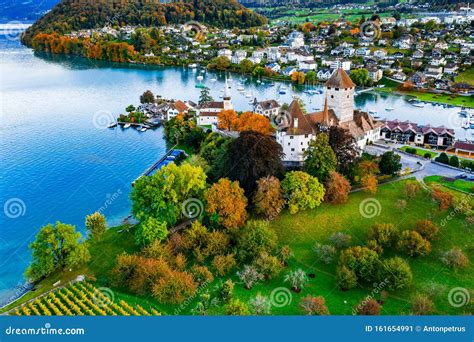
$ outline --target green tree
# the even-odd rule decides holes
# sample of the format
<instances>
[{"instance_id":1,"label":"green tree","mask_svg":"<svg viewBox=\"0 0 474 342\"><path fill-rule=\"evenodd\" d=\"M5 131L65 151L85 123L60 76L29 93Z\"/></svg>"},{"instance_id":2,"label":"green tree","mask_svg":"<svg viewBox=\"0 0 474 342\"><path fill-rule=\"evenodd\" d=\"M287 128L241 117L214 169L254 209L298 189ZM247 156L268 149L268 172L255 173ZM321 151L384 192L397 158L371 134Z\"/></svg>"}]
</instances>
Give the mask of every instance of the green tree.
<instances>
[{"instance_id":1,"label":"green tree","mask_svg":"<svg viewBox=\"0 0 474 342\"><path fill-rule=\"evenodd\" d=\"M212 60L210 64L211 68L214 68L222 71L228 69L230 65L230 59L225 56L220 56L213 59Z\"/></svg>"},{"instance_id":2,"label":"green tree","mask_svg":"<svg viewBox=\"0 0 474 342\"><path fill-rule=\"evenodd\" d=\"M459 158L456 156L451 156L449 161L449 165L455 167L459 167Z\"/></svg>"},{"instance_id":3,"label":"green tree","mask_svg":"<svg viewBox=\"0 0 474 342\"><path fill-rule=\"evenodd\" d=\"M440 163L447 164L449 164L449 159L448 155L444 152L443 152L434 160Z\"/></svg>"},{"instance_id":4,"label":"green tree","mask_svg":"<svg viewBox=\"0 0 474 342\"><path fill-rule=\"evenodd\" d=\"M317 178L320 182L324 182L328 176L330 172L335 171L337 164L336 156L329 143L329 139L328 135L324 133L321 133L316 136L316 139L310 141L309 146L304 153L305 162L304 163L304 171Z\"/></svg>"},{"instance_id":5,"label":"green tree","mask_svg":"<svg viewBox=\"0 0 474 342\"><path fill-rule=\"evenodd\" d=\"M293 171L287 173L282 183L282 188L288 201L289 209L291 214L296 214L299 210L313 209L321 204L324 197L325 191L323 185L319 183L318 179L302 171Z\"/></svg>"},{"instance_id":6,"label":"green tree","mask_svg":"<svg viewBox=\"0 0 474 342\"><path fill-rule=\"evenodd\" d=\"M73 225L65 224L58 221L55 225L49 224L41 228L34 241L29 246L32 251L32 260L26 272L26 275L30 281L37 282L57 270L74 267L89 261L90 255L87 247L85 243L81 241L81 234L77 231Z\"/></svg>"},{"instance_id":7,"label":"green tree","mask_svg":"<svg viewBox=\"0 0 474 342\"><path fill-rule=\"evenodd\" d=\"M379 258L378 254L374 251L366 247L359 246L355 246L347 249L342 252L340 258L339 263L339 267L345 266L356 274L357 278L367 281L375 280L377 277L377 270L379 266Z\"/></svg>"},{"instance_id":8,"label":"green tree","mask_svg":"<svg viewBox=\"0 0 474 342\"><path fill-rule=\"evenodd\" d=\"M383 154L379 162L379 166L380 172L386 175L396 175L402 168L401 159L400 155L396 154L392 151L388 151Z\"/></svg>"},{"instance_id":9,"label":"green tree","mask_svg":"<svg viewBox=\"0 0 474 342\"><path fill-rule=\"evenodd\" d=\"M309 71L306 75L306 81L310 84L314 84L316 82L317 78L316 72L312 71Z\"/></svg>"},{"instance_id":10,"label":"green tree","mask_svg":"<svg viewBox=\"0 0 474 342\"><path fill-rule=\"evenodd\" d=\"M278 239L276 234L272 228L271 229L267 221L255 220L250 220L239 232L237 239L237 244L240 257L245 260L252 260L260 254L265 252L270 253L276 248Z\"/></svg>"},{"instance_id":11,"label":"green tree","mask_svg":"<svg viewBox=\"0 0 474 342\"><path fill-rule=\"evenodd\" d=\"M428 255L431 251L431 246L430 242L422 237L418 232L414 231L409 231L407 230L402 232L400 239L398 243L398 248L404 252L408 255L413 257L422 256Z\"/></svg>"},{"instance_id":12,"label":"green tree","mask_svg":"<svg viewBox=\"0 0 474 342\"><path fill-rule=\"evenodd\" d=\"M86 220L85 224L87 229L89 233L93 239L100 239L107 229L106 221L105 216L98 212L93 213L93 214L86 216Z\"/></svg>"},{"instance_id":13,"label":"green tree","mask_svg":"<svg viewBox=\"0 0 474 342\"><path fill-rule=\"evenodd\" d=\"M399 257L394 257L383 261L383 267L380 268L381 274L381 280L387 283L388 288L392 290L396 290L405 288L409 286L412 282L413 277L410 266L406 261Z\"/></svg>"},{"instance_id":14,"label":"green tree","mask_svg":"<svg viewBox=\"0 0 474 342\"><path fill-rule=\"evenodd\" d=\"M140 223L136 231L135 235L136 243L139 245L148 245L157 240L162 241L167 237L168 233L167 224L165 221L161 221L152 217L147 217L144 221Z\"/></svg>"},{"instance_id":15,"label":"green tree","mask_svg":"<svg viewBox=\"0 0 474 342\"><path fill-rule=\"evenodd\" d=\"M229 304L226 305L225 310L226 315L242 316L246 315L250 315L250 310L246 303L243 302L238 299L233 299L231 300L230 300Z\"/></svg>"},{"instance_id":16,"label":"green tree","mask_svg":"<svg viewBox=\"0 0 474 342\"><path fill-rule=\"evenodd\" d=\"M203 193L206 186L206 176L203 170L199 167L195 167L186 163L178 167L175 163L171 163L160 170L153 175L148 177L142 177L135 183L131 193L132 205L132 213L138 220L143 221L150 217L152 217L162 222L166 222L168 226L174 226L182 214L186 215L183 209L186 200L195 199L196 203L199 207L203 205L198 201L203 197Z\"/></svg>"},{"instance_id":17,"label":"green tree","mask_svg":"<svg viewBox=\"0 0 474 342\"><path fill-rule=\"evenodd\" d=\"M354 83L358 86L363 86L361 87L368 85L370 82L369 74L367 69L363 68L359 69L351 70L350 77Z\"/></svg>"},{"instance_id":18,"label":"green tree","mask_svg":"<svg viewBox=\"0 0 474 342\"><path fill-rule=\"evenodd\" d=\"M248 59L245 59L240 62L239 67L241 71L241 72L246 73L250 73L252 72L254 68L254 64Z\"/></svg>"},{"instance_id":19,"label":"green tree","mask_svg":"<svg viewBox=\"0 0 474 342\"><path fill-rule=\"evenodd\" d=\"M136 110L135 106L131 105L130 105L126 107L126 111L129 113L131 113L135 111Z\"/></svg>"},{"instance_id":20,"label":"green tree","mask_svg":"<svg viewBox=\"0 0 474 342\"><path fill-rule=\"evenodd\" d=\"M205 88L202 88L199 99L199 105L201 105L205 103L214 101L214 100L210 94L210 89L207 87L203 87Z\"/></svg>"}]
</instances>

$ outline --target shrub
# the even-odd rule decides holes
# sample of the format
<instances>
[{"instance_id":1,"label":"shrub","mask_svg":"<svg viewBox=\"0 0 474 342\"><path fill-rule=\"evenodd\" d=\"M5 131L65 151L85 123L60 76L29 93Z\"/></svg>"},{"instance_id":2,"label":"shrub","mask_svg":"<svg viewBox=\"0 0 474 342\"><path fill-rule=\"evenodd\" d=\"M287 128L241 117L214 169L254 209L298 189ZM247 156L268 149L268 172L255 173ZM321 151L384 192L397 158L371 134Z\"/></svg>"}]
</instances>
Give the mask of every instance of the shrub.
<instances>
[{"instance_id":1,"label":"shrub","mask_svg":"<svg viewBox=\"0 0 474 342\"><path fill-rule=\"evenodd\" d=\"M266 279L270 279L276 276L282 271L283 265L281 261L277 257L270 255L266 252L262 252L255 260L253 264L259 273L263 274Z\"/></svg>"},{"instance_id":2,"label":"shrub","mask_svg":"<svg viewBox=\"0 0 474 342\"><path fill-rule=\"evenodd\" d=\"M336 248L338 249L348 247L350 244L352 239L351 235L340 232L336 232L338 233L335 233L329 238L332 244L333 243L335 247Z\"/></svg>"},{"instance_id":3,"label":"shrub","mask_svg":"<svg viewBox=\"0 0 474 342\"><path fill-rule=\"evenodd\" d=\"M437 234L439 230L439 228L430 220L421 220L416 223L416 225L415 230L424 238L428 240L432 240Z\"/></svg>"},{"instance_id":4,"label":"shrub","mask_svg":"<svg viewBox=\"0 0 474 342\"><path fill-rule=\"evenodd\" d=\"M255 267L250 265L245 265L242 271L237 272L238 277L239 276L240 280L244 282L246 289L251 289L255 283L264 279L263 275L259 273Z\"/></svg>"},{"instance_id":5,"label":"shrub","mask_svg":"<svg viewBox=\"0 0 474 342\"><path fill-rule=\"evenodd\" d=\"M198 285L201 286L204 284L212 282L214 278L212 274L206 266L204 266L194 265L191 269L191 273L193 276L193 278Z\"/></svg>"},{"instance_id":6,"label":"shrub","mask_svg":"<svg viewBox=\"0 0 474 342\"><path fill-rule=\"evenodd\" d=\"M326 305L325 306L325 301L324 297L320 296L314 297L310 295L306 296L306 297L302 298L300 302L300 306L305 314L310 315L328 315L329 311Z\"/></svg>"},{"instance_id":7,"label":"shrub","mask_svg":"<svg viewBox=\"0 0 474 342\"><path fill-rule=\"evenodd\" d=\"M380 315L381 307L381 305L374 299L369 298L371 299L366 299L359 303L359 305L355 308L355 312L359 315Z\"/></svg>"},{"instance_id":8,"label":"shrub","mask_svg":"<svg viewBox=\"0 0 474 342\"><path fill-rule=\"evenodd\" d=\"M341 204L347 202L349 193L351 189L351 186L348 180L342 175L332 170L329 175L325 182L325 187L326 191L325 196L325 201L334 204Z\"/></svg>"},{"instance_id":9,"label":"shrub","mask_svg":"<svg viewBox=\"0 0 474 342\"><path fill-rule=\"evenodd\" d=\"M404 288L410 285L412 282L413 277L411 269L409 265L406 261L399 257L394 257L383 261L383 266L381 269L381 278L388 283L388 287L392 290L396 290Z\"/></svg>"},{"instance_id":10,"label":"shrub","mask_svg":"<svg viewBox=\"0 0 474 342\"><path fill-rule=\"evenodd\" d=\"M383 252L383 246L380 245L376 240L372 239L373 240L368 240L366 246L370 249L377 253L379 255L381 255Z\"/></svg>"},{"instance_id":11,"label":"shrub","mask_svg":"<svg viewBox=\"0 0 474 342\"><path fill-rule=\"evenodd\" d=\"M159 279L159 280L153 287L153 294L156 299L161 302L166 303L173 304L177 304L181 303L188 298L194 295L196 289L196 285L191 275L185 272L175 271L169 271L166 275Z\"/></svg>"},{"instance_id":12,"label":"shrub","mask_svg":"<svg viewBox=\"0 0 474 342\"><path fill-rule=\"evenodd\" d=\"M422 156L427 159L431 159L431 153L427 152Z\"/></svg>"},{"instance_id":13,"label":"shrub","mask_svg":"<svg viewBox=\"0 0 474 342\"><path fill-rule=\"evenodd\" d=\"M354 271L350 270L347 266L341 266L337 268L336 275L337 283L341 290L347 290L353 288L357 286L357 277Z\"/></svg>"},{"instance_id":14,"label":"shrub","mask_svg":"<svg viewBox=\"0 0 474 342\"><path fill-rule=\"evenodd\" d=\"M249 305L253 314L256 315L270 315L271 313L272 305L270 301L267 297L262 296L261 294L257 294L257 296L249 301Z\"/></svg>"},{"instance_id":15,"label":"shrub","mask_svg":"<svg viewBox=\"0 0 474 342\"><path fill-rule=\"evenodd\" d=\"M451 158L449 160L449 165L455 167L459 167L460 165L459 160L457 156L451 156Z\"/></svg>"},{"instance_id":16,"label":"shrub","mask_svg":"<svg viewBox=\"0 0 474 342\"><path fill-rule=\"evenodd\" d=\"M453 269L462 268L466 267L469 263L469 261L468 257L464 254L460 248L456 247L455 247L450 250L443 253L441 259L444 264L448 267Z\"/></svg>"},{"instance_id":17,"label":"shrub","mask_svg":"<svg viewBox=\"0 0 474 342\"><path fill-rule=\"evenodd\" d=\"M207 228L198 221L194 221L191 226L183 232L182 237L182 244L184 248L188 251L197 251L195 250L203 251L207 245L210 233Z\"/></svg>"},{"instance_id":18,"label":"shrub","mask_svg":"<svg viewBox=\"0 0 474 342\"><path fill-rule=\"evenodd\" d=\"M449 164L449 159L448 155L444 152L442 152L435 160L440 163L447 164Z\"/></svg>"},{"instance_id":19,"label":"shrub","mask_svg":"<svg viewBox=\"0 0 474 342\"><path fill-rule=\"evenodd\" d=\"M441 187L437 186L432 191L432 198L439 203L439 209L441 210L445 210L451 207L453 202L453 196L452 194L442 190Z\"/></svg>"},{"instance_id":20,"label":"shrub","mask_svg":"<svg viewBox=\"0 0 474 342\"><path fill-rule=\"evenodd\" d=\"M273 229L270 228L268 222L262 221L250 220L239 233L237 240L237 245L240 257L244 260L247 259L251 259L263 252L271 252L277 247L277 236Z\"/></svg>"},{"instance_id":21,"label":"shrub","mask_svg":"<svg viewBox=\"0 0 474 342\"><path fill-rule=\"evenodd\" d=\"M416 196L421 189L421 186L419 182L417 181L407 181L405 185L405 189L404 189L406 197L408 198L412 198L416 197Z\"/></svg>"},{"instance_id":22,"label":"shrub","mask_svg":"<svg viewBox=\"0 0 474 342\"><path fill-rule=\"evenodd\" d=\"M98 212L93 213L93 214L86 216L86 224L85 222L86 227L90 234L93 239L95 239L99 240L105 232L107 229L106 221L105 216Z\"/></svg>"},{"instance_id":23,"label":"shrub","mask_svg":"<svg viewBox=\"0 0 474 342\"><path fill-rule=\"evenodd\" d=\"M234 285L233 281L229 279L223 283L222 284L219 290L219 295L223 302L228 302L232 297L233 295Z\"/></svg>"},{"instance_id":24,"label":"shrub","mask_svg":"<svg viewBox=\"0 0 474 342\"><path fill-rule=\"evenodd\" d=\"M369 240L374 240L380 245L384 247L391 246L396 243L399 233L398 229L392 224L376 224L371 227L369 234Z\"/></svg>"},{"instance_id":25,"label":"shrub","mask_svg":"<svg viewBox=\"0 0 474 342\"><path fill-rule=\"evenodd\" d=\"M284 266L286 266L288 263L289 259L291 259L294 255L291 249L288 245L284 245L286 246L283 246L278 254L279 259L281 260Z\"/></svg>"},{"instance_id":26,"label":"shrub","mask_svg":"<svg viewBox=\"0 0 474 342\"><path fill-rule=\"evenodd\" d=\"M331 245L323 245L317 242L313 248L314 252L315 251L317 258L326 264L330 264L333 260L333 259L337 252L335 247Z\"/></svg>"},{"instance_id":27,"label":"shrub","mask_svg":"<svg viewBox=\"0 0 474 342\"><path fill-rule=\"evenodd\" d=\"M295 271L291 271L285 276L284 281L290 283L294 291L299 292L305 286L308 281L308 278L306 274L303 270L299 269Z\"/></svg>"},{"instance_id":28,"label":"shrub","mask_svg":"<svg viewBox=\"0 0 474 342\"><path fill-rule=\"evenodd\" d=\"M410 256L414 257L421 256L425 256L431 252L431 246L430 242L423 238L418 232L414 231L407 231L402 232L400 239L398 243L398 248L405 253Z\"/></svg>"},{"instance_id":29,"label":"shrub","mask_svg":"<svg viewBox=\"0 0 474 342\"><path fill-rule=\"evenodd\" d=\"M225 233L221 231L213 231L207 235L207 244L204 250L204 255L208 256L212 256L225 254L228 250L230 244L230 240L229 236Z\"/></svg>"},{"instance_id":30,"label":"shrub","mask_svg":"<svg viewBox=\"0 0 474 342\"><path fill-rule=\"evenodd\" d=\"M363 279L368 281L376 279L376 271L378 267L379 257L377 253L367 247L355 246L347 249L342 252L340 258L339 265L348 267L350 270L354 271L356 275L359 279Z\"/></svg>"},{"instance_id":31,"label":"shrub","mask_svg":"<svg viewBox=\"0 0 474 342\"><path fill-rule=\"evenodd\" d=\"M237 299L232 299L225 307L225 311L226 315L240 316L249 315L250 315L250 311L247 305L243 302Z\"/></svg>"},{"instance_id":32,"label":"shrub","mask_svg":"<svg viewBox=\"0 0 474 342\"><path fill-rule=\"evenodd\" d=\"M400 199L396 202L395 207L401 212L403 212L405 209L407 205L407 201L403 199Z\"/></svg>"},{"instance_id":33,"label":"shrub","mask_svg":"<svg viewBox=\"0 0 474 342\"><path fill-rule=\"evenodd\" d=\"M427 315L431 314L434 310L434 305L432 301L426 296L421 294L417 294L412 301L412 311L414 315Z\"/></svg>"},{"instance_id":34,"label":"shrub","mask_svg":"<svg viewBox=\"0 0 474 342\"><path fill-rule=\"evenodd\" d=\"M216 273L220 276L226 275L227 274L236 266L235 255L236 254L228 254L226 255L219 255L214 257L212 264L215 269L216 269Z\"/></svg>"}]
</instances>

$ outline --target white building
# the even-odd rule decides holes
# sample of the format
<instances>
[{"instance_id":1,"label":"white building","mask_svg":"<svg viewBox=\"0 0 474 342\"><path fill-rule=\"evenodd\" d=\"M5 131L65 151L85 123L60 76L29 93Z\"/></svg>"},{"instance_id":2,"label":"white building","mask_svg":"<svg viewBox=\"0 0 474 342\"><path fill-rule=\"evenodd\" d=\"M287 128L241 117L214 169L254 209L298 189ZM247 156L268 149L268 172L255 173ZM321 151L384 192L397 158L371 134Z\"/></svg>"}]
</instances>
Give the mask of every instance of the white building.
<instances>
[{"instance_id":1,"label":"white building","mask_svg":"<svg viewBox=\"0 0 474 342\"><path fill-rule=\"evenodd\" d=\"M233 105L231 100L230 89L226 78L223 97L223 101L216 101L208 102L203 104L197 109L198 125L204 126L209 125L217 125L219 113L224 110L233 110Z\"/></svg>"},{"instance_id":2,"label":"white building","mask_svg":"<svg viewBox=\"0 0 474 342\"><path fill-rule=\"evenodd\" d=\"M304 39L304 35L302 32L294 31L289 35L289 36L287 41L286 41L285 45L293 49L297 49L303 47L305 44Z\"/></svg>"},{"instance_id":3,"label":"white building","mask_svg":"<svg viewBox=\"0 0 474 342\"><path fill-rule=\"evenodd\" d=\"M265 100L267 101L262 101L257 103L255 107L255 113L271 118L277 115L281 107L277 101L275 100Z\"/></svg>"}]
</instances>

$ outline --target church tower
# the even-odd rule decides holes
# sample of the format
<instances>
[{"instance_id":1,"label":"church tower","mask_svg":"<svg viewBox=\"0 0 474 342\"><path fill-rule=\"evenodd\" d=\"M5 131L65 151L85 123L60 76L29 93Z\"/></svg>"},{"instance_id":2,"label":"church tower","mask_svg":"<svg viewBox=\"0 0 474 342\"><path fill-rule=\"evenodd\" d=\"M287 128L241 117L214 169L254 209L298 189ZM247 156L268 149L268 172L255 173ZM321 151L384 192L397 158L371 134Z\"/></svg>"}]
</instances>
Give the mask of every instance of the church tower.
<instances>
[{"instance_id":1,"label":"church tower","mask_svg":"<svg viewBox=\"0 0 474 342\"><path fill-rule=\"evenodd\" d=\"M329 108L333 110L339 121L341 123L352 121L354 117L354 103L355 85L345 71L341 68L335 70L329 79L325 84L326 97L327 99Z\"/></svg>"},{"instance_id":2,"label":"church tower","mask_svg":"<svg viewBox=\"0 0 474 342\"><path fill-rule=\"evenodd\" d=\"M230 89L229 87L227 77L225 80L225 86L223 96L223 109L226 110L231 110L233 109L233 105L231 100Z\"/></svg>"}]
</instances>

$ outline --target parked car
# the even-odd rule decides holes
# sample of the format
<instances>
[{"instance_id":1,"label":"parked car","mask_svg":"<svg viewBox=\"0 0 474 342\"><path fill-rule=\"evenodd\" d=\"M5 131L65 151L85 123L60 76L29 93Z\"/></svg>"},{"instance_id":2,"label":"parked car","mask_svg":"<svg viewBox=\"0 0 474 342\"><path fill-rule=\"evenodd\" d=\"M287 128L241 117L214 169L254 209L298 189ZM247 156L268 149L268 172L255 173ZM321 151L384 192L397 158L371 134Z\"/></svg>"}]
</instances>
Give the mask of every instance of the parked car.
<instances>
[{"instance_id":1,"label":"parked car","mask_svg":"<svg viewBox=\"0 0 474 342\"><path fill-rule=\"evenodd\" d=\"M459 179L463 179L467 178L467 174L465 173L463 173L458 175L454 178Z\"/></svg>"}]
</instances>

